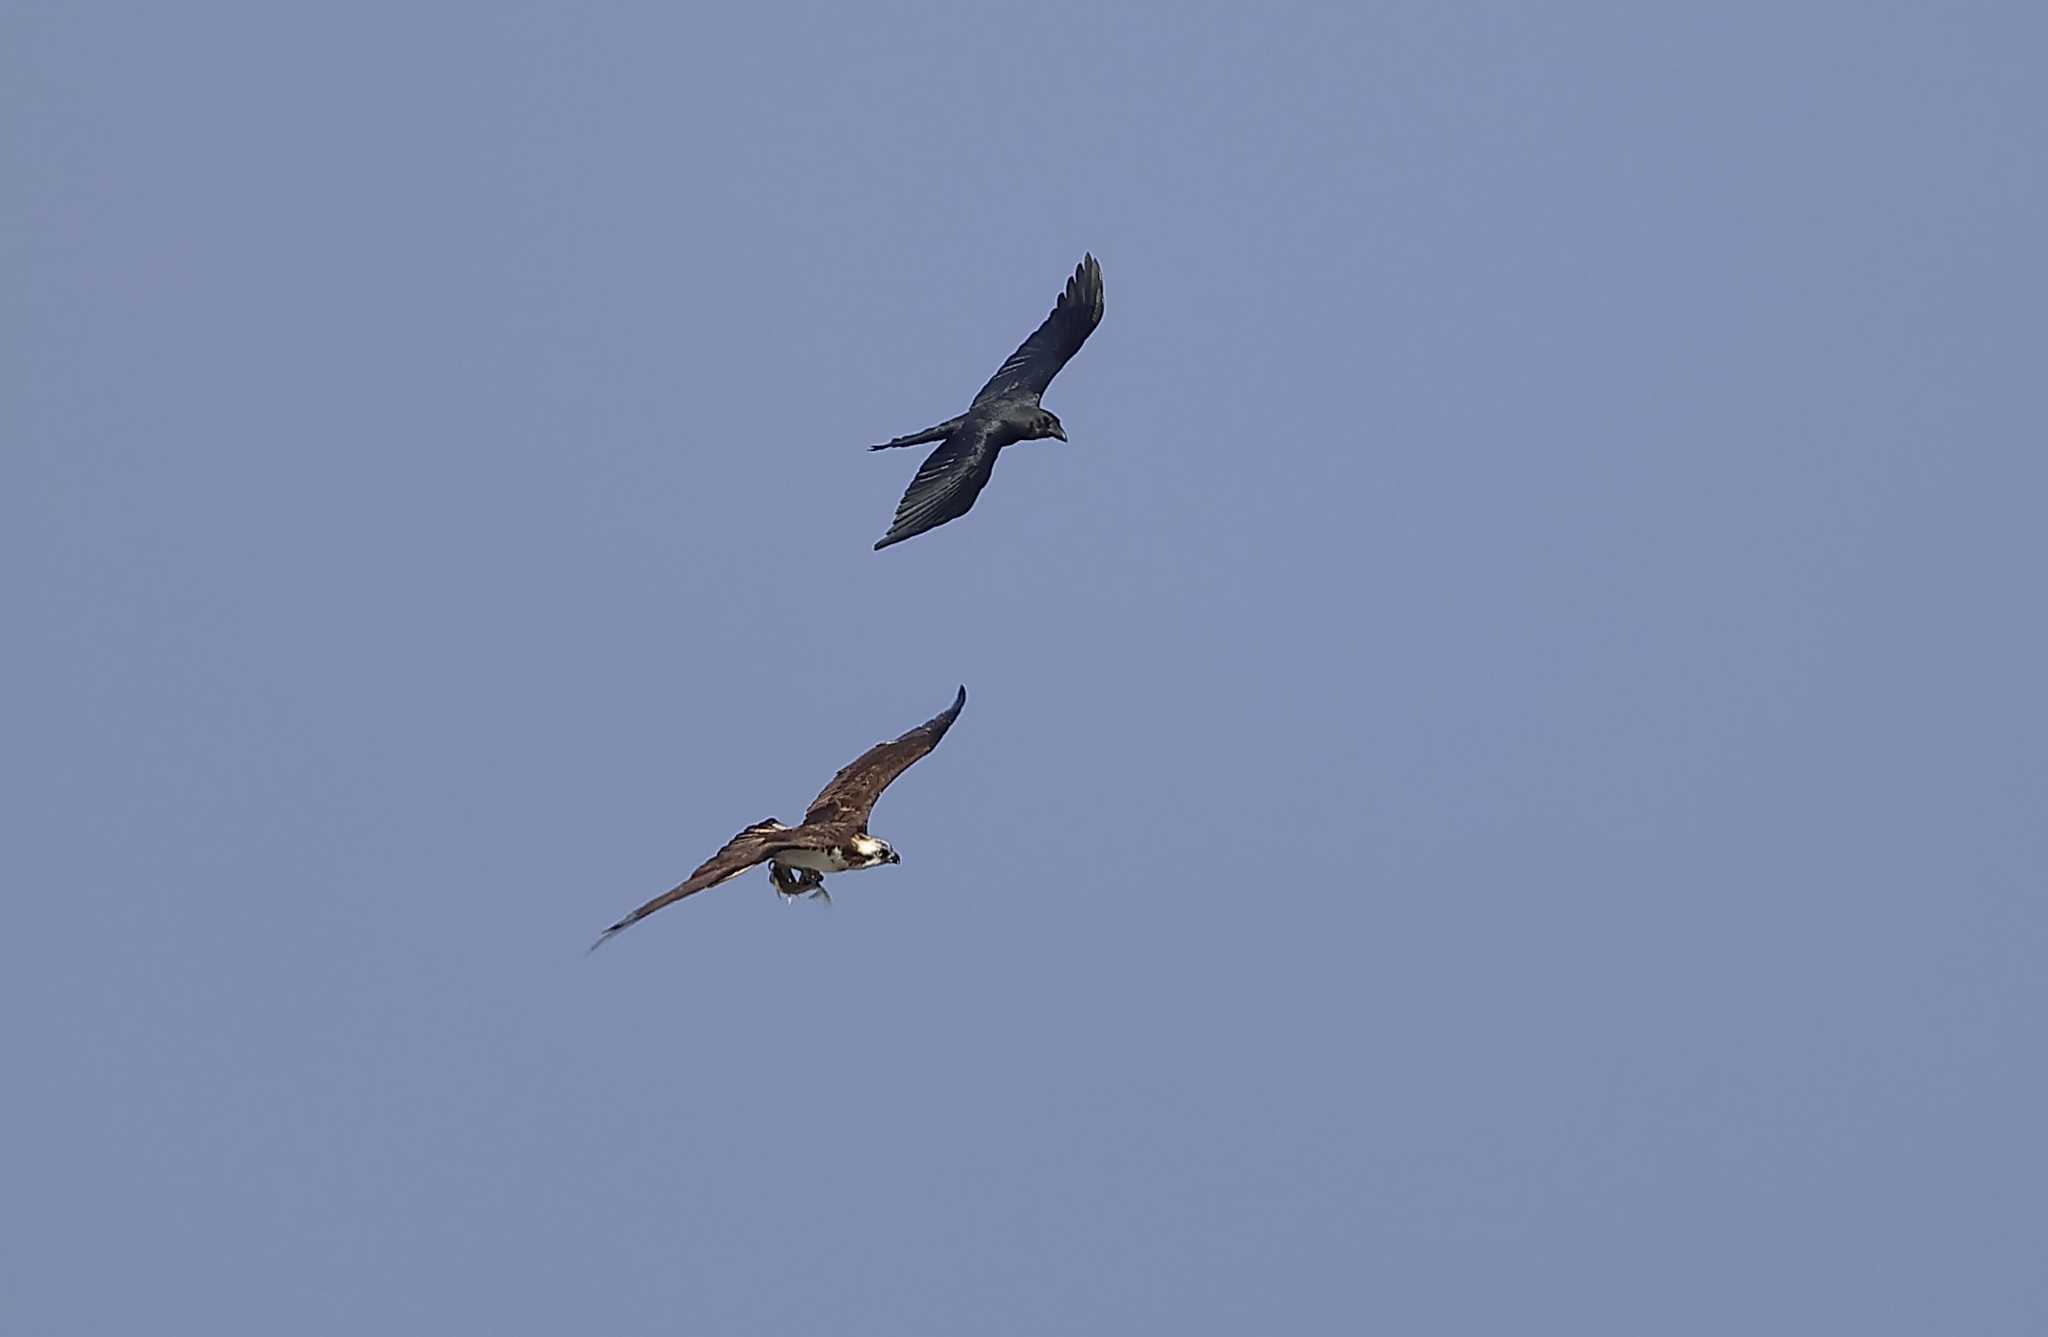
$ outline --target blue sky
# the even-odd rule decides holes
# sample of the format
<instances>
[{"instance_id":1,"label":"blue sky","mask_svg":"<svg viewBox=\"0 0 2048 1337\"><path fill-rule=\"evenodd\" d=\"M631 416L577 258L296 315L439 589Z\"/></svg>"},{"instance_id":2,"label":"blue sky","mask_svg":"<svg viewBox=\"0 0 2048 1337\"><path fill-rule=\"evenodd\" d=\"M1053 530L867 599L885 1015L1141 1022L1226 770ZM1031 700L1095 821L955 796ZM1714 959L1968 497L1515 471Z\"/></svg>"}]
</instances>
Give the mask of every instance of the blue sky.
<instances>
[{"instance_id":1,"label":"blue sky","mask_svg":"<svg viewBox=\"0 0 2048 1337\"><path fill-rule=\"evenodd\" d=\"M0 955L6 1099L0 1310L10 1331L415 1332L2022 1332L2044 1325L2048 730L2040 384L2048 212L2038 6L873 5L300 7L25 5L0 18L0 346L9 926ZM757 874L663 912L587 959L590 937L762 815L792 819L836 766L935 711L966 682L962 721L874 814L904 864L835 881L834 906L783 908ZM1072 440L1015 447L965 520L872 554L918 456L861 447L952 415L1044 313L1084 250L1103 261L1108 319L1047 396Z\"/></svg>"}]
</instances>

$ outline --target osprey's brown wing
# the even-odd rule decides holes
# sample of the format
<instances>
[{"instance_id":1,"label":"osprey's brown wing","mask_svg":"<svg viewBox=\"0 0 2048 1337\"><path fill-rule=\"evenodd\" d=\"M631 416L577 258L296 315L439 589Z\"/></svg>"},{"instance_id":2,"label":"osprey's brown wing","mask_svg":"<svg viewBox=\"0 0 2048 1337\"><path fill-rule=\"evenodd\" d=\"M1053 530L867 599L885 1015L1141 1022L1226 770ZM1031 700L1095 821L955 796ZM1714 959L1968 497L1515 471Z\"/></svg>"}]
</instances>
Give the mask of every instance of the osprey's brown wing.
<instances>
[{"instance_id":1,"label":"osprey's brown wing","mask_svg":"<svg viewBox=\"0 0 2048 1337\"><path fill-rule=\"evenodd\" d=\"M797 833L771 819L750 826L738 834L679 885L642 905L604 931L592 946L592 950L634 923L678 900L721 883L768 859L774 854L795 844L789 837Z\"/></svg>"},{"instance_id":2,"label":"osprey's brown wing","mask_svg":"<svg viewBox=\"0 0 2048 1337\"><path fill-rule=\"evenodd\" d=\"M804 818L805 827L821 823L850 823L863 832L872 808L881 793L907 768L932 750L951 726L964 706L967 691L961 686L953 704L933 718L893 740L877 744L839 771L811 804Z\"/></svg>"},{"instance_id":3,"label":"osprey's brown wing","mask_svg":"<svg viewBox=\"0 0 2048 1337\"><path fill-rule=\"evenodd\" d=\"M1100 323L1104 313L1104 291L1100 265L1091 254L1084 257L1052 311L1038 329L1016 350L975 397L974 403L1020 395L1041 396L1051 381Z\"/></svg>"}]
</instances>

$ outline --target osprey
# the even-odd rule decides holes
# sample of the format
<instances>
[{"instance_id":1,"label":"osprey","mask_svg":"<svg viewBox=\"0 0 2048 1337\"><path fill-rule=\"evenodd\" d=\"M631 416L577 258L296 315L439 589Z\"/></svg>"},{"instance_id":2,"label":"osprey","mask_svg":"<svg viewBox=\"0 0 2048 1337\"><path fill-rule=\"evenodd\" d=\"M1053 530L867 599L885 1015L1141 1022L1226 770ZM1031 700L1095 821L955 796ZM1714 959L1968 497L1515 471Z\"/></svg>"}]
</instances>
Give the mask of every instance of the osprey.
<instances>
[{"instance_id":1,"label":"osprey","mask_svg":"<svg viewBox=\"0 0 2048 1337\"><path fill-rule=\"evenodd\" d=\"M1039 404L1044 390L1099 324L1104 314L1103 280L1098 262L1089 253L1077 268L1052 312L978 393L967 412L925 430L869 447L873 450L944 441L920 467L900 501L892 525L874 546L877 551L965 515L990 479L999 450L1018 441L1048 438L1068 440L1059 419Z\"/></svg>"},{"instance_id":2,"label":"osprey","mask_svg":"<svg viewBox=\"0 0 2048 1337\"><path fill-rule=\"evenodd\" d=\"M937 745L964 707L966 692L963 685L949 708L897 738L877 744L839 771L811 803L800 825L792 827L770 818L746 827L678 886L647 902L605 930L591 950L644 917L676 901L721 883L766 860L771 881L786 903L805 893L830 902L822 884L826 873L858 870L901 861L889 844L868 834L867 825L872 807L889 784Z\"/></svg>"}]
</instances>

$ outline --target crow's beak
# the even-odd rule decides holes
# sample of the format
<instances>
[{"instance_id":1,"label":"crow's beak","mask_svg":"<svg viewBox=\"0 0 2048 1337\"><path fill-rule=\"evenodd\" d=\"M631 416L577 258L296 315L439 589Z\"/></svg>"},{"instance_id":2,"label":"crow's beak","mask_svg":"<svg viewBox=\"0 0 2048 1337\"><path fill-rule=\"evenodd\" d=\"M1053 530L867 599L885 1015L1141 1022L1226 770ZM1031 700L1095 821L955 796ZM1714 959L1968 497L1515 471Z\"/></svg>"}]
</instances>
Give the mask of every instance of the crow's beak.
<instances>
[{"instance_id":1,"label":"crow's beak","mask_svg":"<svg viewBox=\"0 0 2048 1337\"><path fill-rule=\"evenodd\" d=\"M1053 436L1064 442L1069 439L1061 426L1054 426L1052 429Z\"/></svg>"}]
</instances>

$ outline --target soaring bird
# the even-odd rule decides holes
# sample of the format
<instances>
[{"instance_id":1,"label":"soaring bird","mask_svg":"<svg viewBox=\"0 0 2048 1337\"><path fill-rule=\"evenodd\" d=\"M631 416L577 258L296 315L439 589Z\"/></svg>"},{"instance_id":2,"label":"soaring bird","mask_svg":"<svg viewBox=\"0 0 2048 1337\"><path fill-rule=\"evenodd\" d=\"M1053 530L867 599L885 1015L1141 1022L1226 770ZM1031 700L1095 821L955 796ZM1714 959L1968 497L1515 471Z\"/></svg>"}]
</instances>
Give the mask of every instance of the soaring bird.
<instances>
[{"instance_id":1,"label":"soaring bird","mask_svg":"<svg viewBox=\"0 0 2048 1337\"><path fill-rule=\"evenodd\" d=\"M872 807L889 784L937 745L963 709L967 692L962 685L953 703L932 719L894 739L876 744L839 771L811 803L800 826L789 827L772 818L745 827L682 883L637 908L602 932L591 950L644 917L680 899L719 884L765 861L769 863L771 881L786 903L805 893L829 901L823 886L824 874L899 863L901 858L889 844L868 834L867 825Z\"/></svg>"},{"instance_id":2,"label":"soaring bird","mask_svg":"<svg viewBox=\"0 0 2048 1337\"><path fill-rule=\"evenodd\" d=\"M874 546L878 551L964 515L990 479L1000 449L1019 441L1046 438L1068 439L1058 418L1039 404L1043 392L1103 319L1104 305L1103 279L1098 261L1089 253L1079 265L1051 313L983 386L965 413L926 429L869 448L874 450L944 441L922 464L899 503L890 529Z\"/></svg>"}]
</instances>

